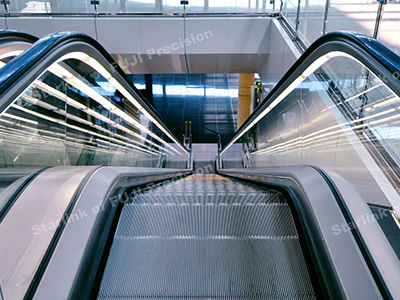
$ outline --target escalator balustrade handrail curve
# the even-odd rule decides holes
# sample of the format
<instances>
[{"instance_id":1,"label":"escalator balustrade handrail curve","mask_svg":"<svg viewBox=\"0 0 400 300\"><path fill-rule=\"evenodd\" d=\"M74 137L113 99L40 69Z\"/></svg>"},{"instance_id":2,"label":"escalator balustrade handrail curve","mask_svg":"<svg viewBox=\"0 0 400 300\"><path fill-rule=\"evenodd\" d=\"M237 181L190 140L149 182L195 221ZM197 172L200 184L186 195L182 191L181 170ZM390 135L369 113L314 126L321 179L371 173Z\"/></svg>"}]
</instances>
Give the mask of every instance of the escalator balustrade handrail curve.
<instances>
[{"instance_id":1,"label":"escalator balustrade handrail curve","mask_svg":"<svg viewBox=\"0 0 400 300\"><path fill-rule=\"evenodd\" d=\"M318 59L332 52L342 52L344 56L347 55L352 57L359 61L373 73L383 80L386 86L393 91L396 95L400 96L400 57L384 45L371 37L362 34L336 31L325 34L312 43L309 47L284 75L257 108L251 113L249 117L241 126L223 148L221 154L225 152L229 147L241 137L256 123L266 114L266 109L284 92L301 76L306 77L313 73L306 70Z\"/></svg>"},{"instance_id":2,"label":"escalator balustrade handrail curve","mask_svg":"<svg viewBox=\"0 0 400 300\"><path fill-rule=\"evenodd\" d=\"M65 32L59 32L48 35L40 39L16 58L3 67L0 71L0 114L8 108L18 96L52 64L65 55L72 52L82 52L92 57L100 63L135 99L154 119L174 140L179 146L184 151L188 154L189 152L151 105L146 102L141 94L131 82L123 70L100 43L88 35L80 32L67 31Z\"/></svg>"},{"instance_id":3,"label":"escalator balustrade handrail curve","mask_svg":"<svg viewBox=\"0 0 400 300\"><path fill-rule=\"evenodd\" d=\"M365 261L364 251L369 249L359 249L357 238L353 233L359 229L355 228L343 235L333 233L334 224L355 224L344 199L350 199L354 202L351 206L356 207L355 216L366 215L369 209L364 201L348 182L335 172L308 165L258 168L220 169L218 174L274 188L286 194L286 198L291 206L293 214L298 222L298 229L306 241L306 247L315 270L317 279L323 292L323 299L393 299L381 277ZM381 235L372 235L377 247L389 249L388 241ZM393 264L392 274L399 274L400 270L397 265ZM388 260L395 257L393 250L388 256ZM379 225L374 223L369 229L373 227L379 231Z\"/></svg>"},{"instance_id":4,"label":"escalator balustrade handrail curve","mask_svg":"<svg viewBox=\"0 0 400 300\"><path fill-rule=\"evenodd\" d=\"M0 30L0 43L6 42L10 42L14 41L19 42L25 42L30 43L32 44L38 40L38 37L35 36L28 33L15 30Z\"/></svg>"}]
</instances>

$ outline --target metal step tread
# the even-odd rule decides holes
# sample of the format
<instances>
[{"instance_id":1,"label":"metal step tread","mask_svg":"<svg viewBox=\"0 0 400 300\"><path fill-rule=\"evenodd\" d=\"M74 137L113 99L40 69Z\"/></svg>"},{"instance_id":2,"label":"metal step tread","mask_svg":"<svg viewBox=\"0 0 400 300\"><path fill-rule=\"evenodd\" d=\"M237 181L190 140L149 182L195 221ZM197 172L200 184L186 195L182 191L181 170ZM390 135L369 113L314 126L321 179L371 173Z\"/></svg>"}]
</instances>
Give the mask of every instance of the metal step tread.
<instances>
[{"instance_id":1,"label":"metal step tread","mask_svg":"<svg viewBox=\"0 0 400 300\"><path fill-rule=\"evenodd\" d=\"M142 236L194 236L198 237L217 236L230 236L234 237L249 236L272 236L276 237L297 236L290 210L287 204L260 204L256 205L240 204L214 205L216 204L172 205L153 204L151 205L140 204L142 205L130 205L125 207L121 215L121 221L116 236L119 237L124 236L129 237Z\"/></svg>"},{"instance_id":2,"label":"metal step tread","mask_svg":"<svg viewBox=\"0 0 400 300\"><path fill-rule=\"evenodd\" d=\"M201 239L141 239L129 240L116 238L114 242L114 255L110 256L108 274L104 279L100 292L100 296L137 297L151 296L164 297L232 297L263 297L274 296L279 297L286 296L293 297L297 295L312 295L313 291L304 279L305 262L299 259L300 246L296 239Z\"/></svg>"},{"instance_id":3,"label":"metal step tread","mask_svg":"<svg viewBox=\"0 0 400 300\"><path fill-rule=\"evenodd\" d=\"M97 299L149 299L172 298L198 299L225 298L246 299L251 298L274 299L316 299L310 280L291 212L282 194L278 192L212 175L198 175L163 185L157 185L154 190L148 190L134 195L132 202L124 206L110 252ZM214 185L218 192L211 196L204 192L211 190ZM174 197L173 192L175 188L180 195Z\"/></svg>"}]
</instances>

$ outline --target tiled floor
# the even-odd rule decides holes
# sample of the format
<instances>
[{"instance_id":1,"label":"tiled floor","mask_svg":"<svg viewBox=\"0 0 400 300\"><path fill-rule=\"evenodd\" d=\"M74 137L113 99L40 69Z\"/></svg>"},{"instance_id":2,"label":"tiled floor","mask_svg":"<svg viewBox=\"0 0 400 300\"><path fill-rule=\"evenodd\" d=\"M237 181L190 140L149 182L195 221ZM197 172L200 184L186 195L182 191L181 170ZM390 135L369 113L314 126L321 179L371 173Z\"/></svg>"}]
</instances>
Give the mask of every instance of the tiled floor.
<instances>
[{"instance_id":1,"label":"tiled floor","mask_svg":"<svg viewBox=\"0 0 400 300\"><path fill-rule=\"evenodd\" d=\"M220 133L223 138L223 142L228 142L230 137L236 132L237 114L238 74L161 74L159 75L153 75L153 84L154 106L157 111L170 127L177 136L181 137L185 130L185 121L192 121L192 134L194 143L217 143L217 133ZM144 75L130 75L132 80L139 90L144 88Z\"/></svg>"}]
</instances>

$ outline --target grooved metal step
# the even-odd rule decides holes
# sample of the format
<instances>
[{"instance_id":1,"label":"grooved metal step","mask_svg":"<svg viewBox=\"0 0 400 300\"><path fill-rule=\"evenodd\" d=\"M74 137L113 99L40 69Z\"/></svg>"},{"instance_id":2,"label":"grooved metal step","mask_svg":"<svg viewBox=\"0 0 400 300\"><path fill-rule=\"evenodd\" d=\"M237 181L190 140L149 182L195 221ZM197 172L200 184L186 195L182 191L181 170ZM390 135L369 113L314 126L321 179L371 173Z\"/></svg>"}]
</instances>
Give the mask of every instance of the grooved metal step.
<instances>
[{"instance_id":1,"label":"grooved metal step","mask_svg":"<svg viewBox=\"0 0 400 300\"><path fill-rule=\"evenodd\" d=\"M256 186L226 179L215 175L194 176L164 185L158 185L150 189L135 194L133 200L123 208L98 295L98 299L144 299L179 298L192 299L226 298L245 299L251 298L274 299L316 299L309 277L290 210L282 194Z\"/></svg>"}]
</instances>

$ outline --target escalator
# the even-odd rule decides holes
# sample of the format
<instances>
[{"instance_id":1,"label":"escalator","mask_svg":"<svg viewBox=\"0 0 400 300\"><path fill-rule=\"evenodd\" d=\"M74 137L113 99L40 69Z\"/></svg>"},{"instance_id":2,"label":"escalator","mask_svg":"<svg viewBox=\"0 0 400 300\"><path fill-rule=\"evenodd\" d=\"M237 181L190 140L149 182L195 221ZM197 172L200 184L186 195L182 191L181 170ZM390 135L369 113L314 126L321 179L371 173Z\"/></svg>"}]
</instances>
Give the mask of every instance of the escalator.
<instances>
[{"instance_id":1,"label":"escalator","mask_svg":"<svg viewBox=\"0 0 400 300\"><path fill-rule=\"evenodd\" d=\"M33 43L38 39L30 34L16 31L0 31L0 68L2 67L15 57L21 53ZM0 191L13 182L22 177L33 173L35 168L31 168L25 169L21 168L19 169L11 169L7 172L2 172L2 175L0 179ZM6 162L4 160L5 154L2 150L0 153L0 166Z\"/></svg>"},{"instance_id":2,"label":"escalator","mask_svg":"<svg viewBox=\"0 0 400 300\"><path fill-rule=\"evenodd\" d=\"M398 199L397 120L400 90L399 80L391 75L400 70L399 58L379 43L366 37L344 33L328 34L314 43L273 89L226 145L218 145L216 174L194 175L191 146L184 146L132 84L104 48L86 35L69 32L54 34L39 40L16 58L6 62L0 72L0 136L1 174L33 168L34 172L18 181L5 183L0 198L0 239L7 242L0 245L0 299L120 299L193 298L328 299L400 299L400 264L396 242L399 238Z\"/></svg>"},{"instance_id":3,"label":"escalator","mask_svg":"<svg viewBox=\"0 0 400 300\"><path fill-rule=\"evenodd\" d=\"M174 297L199 298L204 299L215 298L316 299L289 206L281 192L276 191L210 174L211 175L193 175L187 178L166 184L161 184L149 190L131 195L131 201L124 206L116 232L97 299L120 299L125 298L154 299Z\"/></svg>"}]
</instances>

